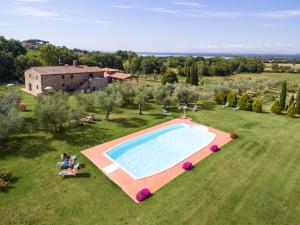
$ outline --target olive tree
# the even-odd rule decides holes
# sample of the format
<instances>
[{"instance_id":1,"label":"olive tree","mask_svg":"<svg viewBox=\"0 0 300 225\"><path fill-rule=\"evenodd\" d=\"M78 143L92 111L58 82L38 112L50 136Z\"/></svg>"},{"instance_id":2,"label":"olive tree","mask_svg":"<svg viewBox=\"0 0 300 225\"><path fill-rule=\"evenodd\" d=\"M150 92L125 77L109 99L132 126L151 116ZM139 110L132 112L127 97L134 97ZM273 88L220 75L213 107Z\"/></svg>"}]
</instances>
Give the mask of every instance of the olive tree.
<instances>
[{"instance_id":1,"label":"olive tree","mask_svg":"<svg viewBox=\"0 0 300 225\"><path fill-rule=\"evenodd\" d=\"M105 111L105 119L108 120L111 113L114 109L120 107L123 103L123 99L121 93L115 87L111 86L109 87L108 87L103 91L98 91L94 93L94 97L95 105L96 107L100 107L104 109Z\"/></svg>"},{"instance_id":2,"label":"olive tree","mask_svg":"<svg viewBox=\"0 0 300 225\"><path fill-rule=\"evenodd\" d=\"M2 96L0 96L0 139L4 140L8 138L22 127L23 120L18 111L18 105L20 100L18 94L15 92L10 92Z\"/></svg>"},{"instance_id":3,"label":"olive tree","mask_svg":"<svg viewBox=\"0 0 300 225\"><path fill-rule=\"evenodd\" d=\"M173 104L174 103L174 99L173 94L172 96L174 90L174 86L170 84L163 85L159 84L160 85L155 85L152 90L152 94L154 99L157 104L160 104L164 106L164 107L168 107L168 106Z\"/></svg>"},{"instance_id":4,"label":"olive tree","mask_svg":"<svg viewBox=\"0 0 300 225\"><path fill-rule=\"evenodd\" d=\"M35 115L39 123L42 128L48 131L54 131L54 132L62 130L66 125L67 127L72 119L72 110L69 104L69 97L67 94L60 92L55 92L51 95L39 95L38 97L37 104L35 108Z\"/></svg>"},{"instance_id":5,"label":"olive tree","mask_svg":"<svg viewBox=\"0 0 300 225\"><path fill-rule=\"evenodd\" d=\"M173 94L175 98L179 104L183 103L185 104L194 103L199 100L200 95L199 92L199 88L196 86L187 85L181 84L177 84L176 86Z\"/></svg>"},{"instance_id":6,"label":"olive tree","mask_svg":"<svg viewBox=\"0 0 300 225\"><path fill-rule=\"evenodd\" d=\"M138 87L135 91L134 103L138 105L139 113L139 115L142 115L142 111L149 100L152 94L151 91L151 89L145 86L140 86L142 87Z\"/></svg>"}]
</instances>

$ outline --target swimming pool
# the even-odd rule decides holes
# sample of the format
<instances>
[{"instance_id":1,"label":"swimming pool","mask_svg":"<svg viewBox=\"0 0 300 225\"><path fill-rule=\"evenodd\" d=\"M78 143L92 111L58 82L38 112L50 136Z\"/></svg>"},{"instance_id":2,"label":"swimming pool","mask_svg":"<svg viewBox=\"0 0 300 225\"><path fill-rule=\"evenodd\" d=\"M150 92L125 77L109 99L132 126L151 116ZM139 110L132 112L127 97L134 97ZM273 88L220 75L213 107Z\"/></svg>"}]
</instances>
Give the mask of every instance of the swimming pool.
<instances>
[{"instance_id":1,"label":"swimming pool","mask_svg":"<svg viewBox=\"0 0 300 225\"><path fill-rule=\"evenodd\" d=\"M206 127L198 125L190 125L183 123L172 125L170 125L148 133L122 143L105 152L104 155L111 159L115 163L119 165L124 170L132 177L136 180L154 175L162 172L174 166L199 151L200 151L208 145L215 139L216 135L212 133L210 133Z\"/></svg>"}]
</instances>

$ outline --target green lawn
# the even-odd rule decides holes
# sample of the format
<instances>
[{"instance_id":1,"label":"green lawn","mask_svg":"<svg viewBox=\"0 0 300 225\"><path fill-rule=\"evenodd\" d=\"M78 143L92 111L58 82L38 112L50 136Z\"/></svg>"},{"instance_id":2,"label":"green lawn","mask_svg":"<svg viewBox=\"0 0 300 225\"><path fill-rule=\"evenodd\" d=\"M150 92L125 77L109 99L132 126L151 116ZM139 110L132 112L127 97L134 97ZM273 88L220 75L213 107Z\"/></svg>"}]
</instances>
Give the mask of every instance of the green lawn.
<instances>
[{"instance_id":1,"label":"green lawn","mask_svg":"<svg viewBox=\"0 0 300 225\"><path fill-rule=\"evenodd\" d=\"M200 162L193 170L178 177L158 191L148 200L140 204L134 203L123 191L104 175L90 162L78 152L87 148L168 120L160 114L160 107L149 103L145 115L139 116L137 109L127 108L112 114L112 121L99 121L94 124L52 135L39 130L32 113L36 98L24 93L23 97L29 108L27 112L22 113L25 119L25 125L22 131L11 139L9 143L0 148L0 167L6 167L13 171L14 178L12 187L8 192L0 193L0 212L1 224L99 224L104 225L137 224L196 224L219 224L231 225L238 224L262 224L295 225L300 223L300 119L292 119L285 116L278 116L268 113L259 114L234 110L210 104L202 105L200 112L187 114L197 122L228 132L237 132L241 137L229 143L219 152ZM60 170L55 166L61 152L77 153L78 161L86 165L81 171L82 175L78 178L63 179L56 174ZM173 112L174 117L180 114Z\"/></svg>"}]
</instances>

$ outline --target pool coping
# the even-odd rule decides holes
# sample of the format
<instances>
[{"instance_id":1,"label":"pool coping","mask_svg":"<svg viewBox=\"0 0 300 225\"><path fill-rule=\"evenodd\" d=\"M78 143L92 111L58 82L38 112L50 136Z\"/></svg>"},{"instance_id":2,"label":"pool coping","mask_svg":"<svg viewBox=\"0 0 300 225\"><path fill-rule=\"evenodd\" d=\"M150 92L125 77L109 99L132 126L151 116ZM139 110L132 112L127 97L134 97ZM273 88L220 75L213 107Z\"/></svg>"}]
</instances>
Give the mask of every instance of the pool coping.
<instances>
[{"instance_id":1,"label":"pool coping","mask_svg":"<svg viewBox=\"0 0 300 225\"><path fill-rule=\"evenodd\" d=\"M213 135L213 137L212 141L205 145L201 150L197 150L196 152L190 154L185 158L184 159L177 162L173 163L169 166L157 172L152 173L146 176L139 177L135 177L132 173L125 168L119 163L108 155L107 153L117 147L127 142L144 136L168 127L173 126L174 126L174 124L170 124L172 125L167 125L153 130L148 132L124 141L108 149L102 153L105 157L112 161L115 164L110 164L113 165L118 165L118 167L125 171L128 174L135 180L139 180L145 178L150 177L163 172L175 166L180 163L181 163L196 153L202 150L209 145L215 140L216 136L216 134L209 132L208 128L202 125L198 124L197 125L193 124L195 126L199 127L203 127L207 129L206 132L207 132ZM175 124L175 125L180 124L184 124L188 126L190 126L186 123L182 122L183 123L179 123Z\"/></svg>"},{"instance_id":2,"label":"pool coping","mask_svg":"<svg viewBox=\"0 0 300 225\"><path fill-rule=\"evenodd\" d=\"M135 198L138 191L144 188L147 188L153 193L162 187L181 174L185 172L182 168L182 163L187 161L191 162L195 165L208 156L214 153L210 151L210 147L213 143L221 147L226 144L232 140L229 134L225 132L194 122L189 119L178 118L178 119L171 120L136 132L130 134L113 140L88 149L81 151L82 154L86 157L109 178L115 183L131 198L136 202L137 202ZM184 123L190 125L198 125L203 126L208 128L208 132L212 133L216 135L213 141L205 147L201 149L197 152L186 158L175 165L164 171L160 173L154 175L139 179L135 179L129 174L121 168L121 167L108 174L104 169L108 166L116 163L109 158L105 156L105 152L114 147L129 140L146 134L154 131L161 128L171 125L179 124Z\"/></svg>"}]
</instances>

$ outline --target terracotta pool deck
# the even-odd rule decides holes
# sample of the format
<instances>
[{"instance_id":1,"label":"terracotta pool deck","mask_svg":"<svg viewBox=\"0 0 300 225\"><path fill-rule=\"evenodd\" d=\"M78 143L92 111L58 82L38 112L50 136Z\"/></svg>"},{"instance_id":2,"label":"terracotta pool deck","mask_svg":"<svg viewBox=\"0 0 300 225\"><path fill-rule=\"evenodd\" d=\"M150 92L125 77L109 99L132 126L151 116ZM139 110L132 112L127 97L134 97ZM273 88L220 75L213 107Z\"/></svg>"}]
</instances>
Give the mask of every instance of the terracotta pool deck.
<instances>
[{"instance_id":1,"label":"terracotta pool deck","mask_svg":"<svg viewBox=\"0 0 300 225\"><path fill-rule=\"evenodd\" d=\"M87 157L91 161L108 177L114 182L129 196L135 201L136 193L143 188L147 188L153 193L166 184L184 172L182 168L182 163L187 161L191 162L195 165L202 160L211 154L214 154L210 151L210 147L213 143L221 147L231 141L230 134L208 127L209 132L216 134L216 136L212 143L203 149L199 149L199 151L190 157L183 160L183 161L161 173L145 178L135 180L134 178L133 178L121 168L113 168L114 162L104 155L103 153L115 146L119 144L128 140L166 126L181 123L201 125L188 119L179 118L133 133L128 135L105 143L80 152Z\"/></svg>"}]
</instances>

